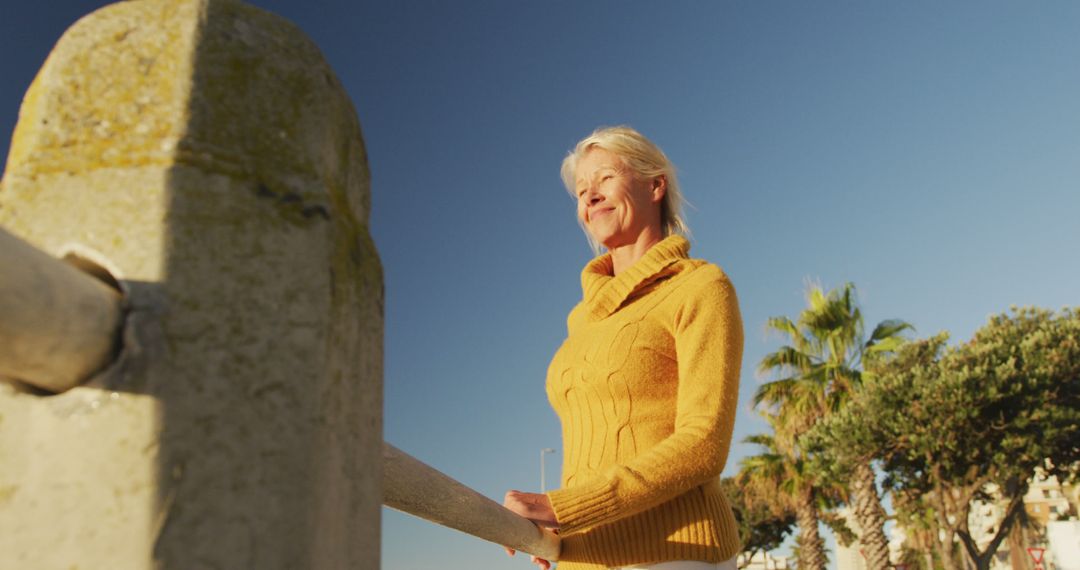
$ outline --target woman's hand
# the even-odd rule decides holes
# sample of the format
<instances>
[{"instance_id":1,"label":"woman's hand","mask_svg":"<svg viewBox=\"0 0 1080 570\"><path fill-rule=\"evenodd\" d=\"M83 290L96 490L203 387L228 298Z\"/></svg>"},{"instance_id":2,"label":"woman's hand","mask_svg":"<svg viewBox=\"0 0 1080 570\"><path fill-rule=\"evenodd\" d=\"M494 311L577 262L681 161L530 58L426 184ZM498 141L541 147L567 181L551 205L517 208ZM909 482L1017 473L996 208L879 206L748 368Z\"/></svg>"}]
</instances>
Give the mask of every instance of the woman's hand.
<instances>
[{"instance_id":1,"label":"woman's hand","mask_svg":"<svg viewBox=\"0 0 1080 570\"><path fill-rule=\"evenodd\" d=\"M559 524L557 520L548 496L544 494L523 492L515 490L509 490L505 496L503 506L515 513L534 522L539 526L549 528L558 528Z\"/></svg>"},{"instance_id":2,"label":"woman's hand","mask_svg":"<svg viewBox=\"0 0 1080 570\"><path fill-rule=\"evenodd\" d=\"M503 506L515 513L530 520L539 526L553 529L557 533L558 523L549 499L546 494L528 493L510 489L505 496ZM551 563L547 560L532 556L531 561L543 570L549 570ZM515 555L515 551L507 546L506 550L509 556Z\"/></svg>"}]
</instances>

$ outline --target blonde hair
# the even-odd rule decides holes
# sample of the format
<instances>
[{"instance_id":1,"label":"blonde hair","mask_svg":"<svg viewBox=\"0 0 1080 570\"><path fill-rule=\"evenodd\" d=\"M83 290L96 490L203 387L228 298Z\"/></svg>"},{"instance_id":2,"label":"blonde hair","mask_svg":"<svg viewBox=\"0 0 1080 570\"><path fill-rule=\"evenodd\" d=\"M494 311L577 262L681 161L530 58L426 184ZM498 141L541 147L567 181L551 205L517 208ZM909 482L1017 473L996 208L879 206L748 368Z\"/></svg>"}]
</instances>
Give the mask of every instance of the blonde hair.
<instances>
[{"instance_id":1,"label":"blonde hair","mask_svg":"<svg viewBox=\"0 0 1080 570\"><path fill-rule=\"evenodd\" d=\"M661 220L663 235L678 234L688 238L690 231L682 215L683 199L676 176L675 167L660 148L636 130L628 126L600 127L578 143L562 162L561 175L564 184L570 195L576 199L575 174L578 162L591 149L600 148L617 155L626 165L639 176L650 179L661 176L665 177L666 189L661 204ZM599 253L600 247L586 230L586 235L595 253Z\"/></svg>"}]
</instances>

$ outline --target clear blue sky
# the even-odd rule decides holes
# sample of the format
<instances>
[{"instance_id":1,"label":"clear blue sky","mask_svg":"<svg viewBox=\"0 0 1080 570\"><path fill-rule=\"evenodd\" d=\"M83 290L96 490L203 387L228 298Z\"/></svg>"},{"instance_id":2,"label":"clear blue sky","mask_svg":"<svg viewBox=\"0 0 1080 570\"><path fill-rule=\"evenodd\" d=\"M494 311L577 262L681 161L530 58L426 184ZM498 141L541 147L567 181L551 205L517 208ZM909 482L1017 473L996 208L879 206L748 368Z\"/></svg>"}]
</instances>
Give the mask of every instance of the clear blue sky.
<instances>
[{"instance_id":1,"label":"clear blue sky","mask_svg":"<svg viewBox=\"0 0 1080 570\"><path fill-rule=\"evenodd\" d=\"M494 499L510 488L538 489L540 448L561 448L559 426L542 390L547 361L565 334L565 315L580 296L578 273L590 254L558 177L558 163L572 145L598 125L630 123L658 142L679 167L694 235L692 254L722 265L738 289L747 335L736 439L765 429L745 403L761 380L753 373L758 360L780 342L763 331L767 316L797 314L808 279L831 287L851 280L857 285L868 322L902 317L927 336L943 329L965 339L992 314L1016 304L1058 308L1080 302L1080 4L1069 2L598 2L582 3L516 0L449 2L262 1L254 3L296 21L319 45L354 99L367 143L373 179L373 232L385 268L387 292L385 414L386 439ZM5 155L21 97L57 37L76 19L104 1L6 2L0 24L0 154ZM529 568L526 557L510 560L493 544L384 510L383 567L388 570ZM725 474L753 448L736 444ZM556 481L561 454L548 461L549 481Z\"/></svg>"}]
</instances>

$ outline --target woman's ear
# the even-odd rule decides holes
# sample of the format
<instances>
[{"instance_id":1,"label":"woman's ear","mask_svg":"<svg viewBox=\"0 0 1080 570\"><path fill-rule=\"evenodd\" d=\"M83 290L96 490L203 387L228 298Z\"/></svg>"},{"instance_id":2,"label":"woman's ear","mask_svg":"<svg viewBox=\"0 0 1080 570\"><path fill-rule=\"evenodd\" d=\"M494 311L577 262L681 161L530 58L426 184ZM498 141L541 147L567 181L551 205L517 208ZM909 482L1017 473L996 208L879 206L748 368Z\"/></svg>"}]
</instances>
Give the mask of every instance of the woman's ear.
<instances>
[{"instance_id":1,"label":"woman's ear","mask_svg":"<svg viewBox=\"0 0 1080 570\"><path fill-rule=\"evenodd\" d=\"M651 201L655 203L661 202L666 194L667 183L664 175L653 177L651 192Z\"/></svg>"}]
</instances>

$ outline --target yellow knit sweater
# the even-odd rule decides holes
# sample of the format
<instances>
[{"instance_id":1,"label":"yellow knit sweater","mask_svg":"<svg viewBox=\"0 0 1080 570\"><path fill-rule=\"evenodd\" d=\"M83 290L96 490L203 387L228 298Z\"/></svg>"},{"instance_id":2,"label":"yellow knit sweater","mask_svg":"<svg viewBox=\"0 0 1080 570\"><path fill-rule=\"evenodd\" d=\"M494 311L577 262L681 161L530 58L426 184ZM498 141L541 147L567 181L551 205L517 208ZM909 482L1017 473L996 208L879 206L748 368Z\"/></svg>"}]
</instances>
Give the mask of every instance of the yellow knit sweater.
<instances>
[{"instance_id":1,"label":"yellow knit sweater","mask_svg":"<svg viewBox=\"0 0 1080 570\"><path fill-rule=\"evenodd\" d=\"M548 397L563 425L564 460L561 489L547 492L561 527L562 543L559 570L592 569L677 560L723 561L735 555L740 547L736 524L730 507L718 483L728 453L736 409L743 341L741 320L734 288L719 267L687 257L690 244L680 236L669 236L648 250L633 266L614 277L609 253L592 260L582 272L583 300L569 313L568 336L550 363L546 385Z\"/></svg>"}]
</instances>

